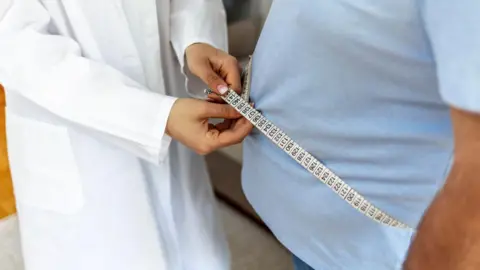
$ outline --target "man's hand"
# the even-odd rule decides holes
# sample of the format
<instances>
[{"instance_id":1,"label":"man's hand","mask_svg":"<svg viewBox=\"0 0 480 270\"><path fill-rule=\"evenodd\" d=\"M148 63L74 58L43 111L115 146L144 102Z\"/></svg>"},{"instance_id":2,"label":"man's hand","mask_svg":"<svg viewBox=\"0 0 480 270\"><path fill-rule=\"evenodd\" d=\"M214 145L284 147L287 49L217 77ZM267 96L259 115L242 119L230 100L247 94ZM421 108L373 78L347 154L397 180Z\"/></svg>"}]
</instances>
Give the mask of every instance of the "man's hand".
<instances>
[{"instance_id":1,"label":"man's hand","mask_svg":"<svg viewBox=\"0 0 480 270\"><path fill-rule=\"evenodd\" d=\"M186 58L188 67L191 72L205 82L210 89L221 95L225 94L229 87L239 93L241 92L241 83L240 68L236 59L228 54L207 44L200 43L196 43L189 46L186 50ZM222 101L217 95L212 94L208 97L216 101Z\"/></svg>"},{"instance_id":2,"label":"man's hand","mask_svg":"<svg viewBox=\"0 0 480 270\"><path fill-rule=\"evenodd\" d=\"M173 106L168 119L166 130L167 134L198 153L204 155L220 148L239 143L249 134L253 127L251 123L240 115L234 108L227 104L219 104L193 99L182 98L177 100ZM228 122L221 123L215 126L208 123L209 118L223 118L233 120L238 119L232 123Z\"/></svg>"},{"instance_id":3,"label":"man's hand","mask_svg":"<svg viewBox=\"0 0 480 270\"><path fill-rule=\"evenodd\" d=\"M450 174L444 186L440 191L425 215L420 225L415 239L411 247L406 261L404 265L404 270L473 270L480 269L480 169L480 115L452 108L452 118L455 141L454 163Z\"/></svg>"}]
</instances>

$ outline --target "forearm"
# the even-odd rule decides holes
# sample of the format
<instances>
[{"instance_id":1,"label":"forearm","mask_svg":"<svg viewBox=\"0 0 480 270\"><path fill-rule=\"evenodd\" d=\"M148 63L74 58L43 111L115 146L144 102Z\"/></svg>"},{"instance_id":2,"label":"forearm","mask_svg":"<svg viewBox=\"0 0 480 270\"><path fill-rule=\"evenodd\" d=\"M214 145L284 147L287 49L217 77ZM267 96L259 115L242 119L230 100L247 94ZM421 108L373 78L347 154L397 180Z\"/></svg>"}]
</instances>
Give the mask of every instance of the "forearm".
<instances>
[{"instance_id":1,"label":"forearm","mask_svg":"<svg viewBox=\"0 0 480 270\"><path fill-rule=\"evenodd\" d=\"M468 155L458 155L445 185L427 211L418 229L417 235L411 247L404 266L404 270L427 270L431 269L440 270L460 270L480 269L480 213L479 209L480 203L480 183L478 173L480 169L480 159L474 153L480 152L474 150L472 145Z\"/></svg>"}]
</instances>

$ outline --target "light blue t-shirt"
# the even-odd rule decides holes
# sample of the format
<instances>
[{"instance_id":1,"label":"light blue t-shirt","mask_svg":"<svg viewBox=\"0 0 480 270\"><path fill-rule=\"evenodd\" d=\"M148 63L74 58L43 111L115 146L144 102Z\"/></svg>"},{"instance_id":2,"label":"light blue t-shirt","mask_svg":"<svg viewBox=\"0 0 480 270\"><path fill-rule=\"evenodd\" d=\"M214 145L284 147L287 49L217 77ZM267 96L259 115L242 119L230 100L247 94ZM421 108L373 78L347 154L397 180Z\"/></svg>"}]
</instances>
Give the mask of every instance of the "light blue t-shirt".
<instances>
[{"instance_id":1,"label":"light blue t-shirt","mask_svg":"<svg viewBox=\"0 0 480 270\"><path fill-rule=\"evenodd\" d=\"M354 0L275 0L253 57L252 98L256 106L268 118L308 151L321 160L344 180L381 209L413 227L417 226L424 212L448 175L452 159L453 143L449 105L480 113L480 0L416 0L394 1ZM411 241L412 231L392 228L372 221L355 210L256 130L244 142L243 186L248 199L281 242L306 263L319 270L385 270L400 269Z\"/></svg>"}]
</instances>

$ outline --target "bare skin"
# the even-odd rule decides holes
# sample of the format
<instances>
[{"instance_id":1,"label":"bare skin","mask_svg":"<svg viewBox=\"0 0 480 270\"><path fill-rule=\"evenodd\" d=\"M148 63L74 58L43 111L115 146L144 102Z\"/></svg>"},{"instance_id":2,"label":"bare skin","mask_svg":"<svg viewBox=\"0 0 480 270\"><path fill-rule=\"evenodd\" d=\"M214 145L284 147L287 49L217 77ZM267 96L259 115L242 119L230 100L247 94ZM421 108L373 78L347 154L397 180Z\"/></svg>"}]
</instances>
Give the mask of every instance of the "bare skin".
<instances>
[{"instance_id":1,"label":"bare skin","mask_svg":"<svg viewBox=\"0 0 480 270\"><path fill-rule=\"evenodd\" d=\"M200 43L196 43L188 47L186 51L186 58L188 67L191 72L205 82L212 90L216 91L217 95L210 96L214 102L185 98L181 98L177 100L171 109L166 128L166 133L173 138L200 154L204 155L223 147L239 143L248 135L253 128L253 125L239 114L234 108L227 104L222 104L219 95L224 94L220 90L231 88L240 91L241 87L239 66L236 59L228 54L209 45ZM213 126L207 121L211 118L222 118L226 120L222 123Z\"/></svg>"},{"instance_id":2,"label":"bare skin","mask_svg":"<svg viewBox=\"0 0 480 270\"><path fill-rule=\"evenodd\" d=\"M418 229L417 235L413 242L404 266L404 270L472 270L480 269L480 173L480 115L452 108L452 117L455 140L454 164L451 172L444 186L427 211Z\"/></svg>"}]
</instances>

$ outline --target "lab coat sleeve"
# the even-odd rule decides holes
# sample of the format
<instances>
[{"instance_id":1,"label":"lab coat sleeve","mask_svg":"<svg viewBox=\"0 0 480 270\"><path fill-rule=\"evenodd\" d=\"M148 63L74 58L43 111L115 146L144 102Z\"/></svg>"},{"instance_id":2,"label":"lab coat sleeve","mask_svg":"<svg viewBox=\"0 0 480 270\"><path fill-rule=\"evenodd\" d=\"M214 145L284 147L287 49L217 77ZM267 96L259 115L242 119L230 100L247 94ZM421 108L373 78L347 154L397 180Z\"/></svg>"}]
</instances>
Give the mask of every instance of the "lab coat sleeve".
<instances>
[{"instance_id":1,"label":"lab coat sleeve","mask_svg":"<svg viewBox=\"0 0 480 270\"><path fill-rule=\"evenodd\" d=\"M189 72L185 64L185 51L187 47L195 43L205 43L224 51L228 51L228 42L226 16L225 10L221 0L171 0L170 28L171 26L170 36L172 44L181 67L181 71L186 77L186 88L188 92L194 96L199 96L200 91L205 85Z\"/></svg>"},{"instance_id":2,"label":"lab coat sleeve","mask_svg":"<svg viewBox=\"0 0 480 270\"><path fill-rule=\"evenodd\" d=\"M104 64L81 57L81 50L75 41L66 37L49 34L48 28L51 19L48 13L38 1L19 0L12 1L10 6L0 11L0 81L8 92L14 92L56 115L64 119L66 124L70 124L91 130L93 134L100 134L104 138L111 138L111 142L146 160L159 164L166 155L171 138L165 134L166 123L175 98L152 93L115 69Z\"/></svg>"}]
</instances>

